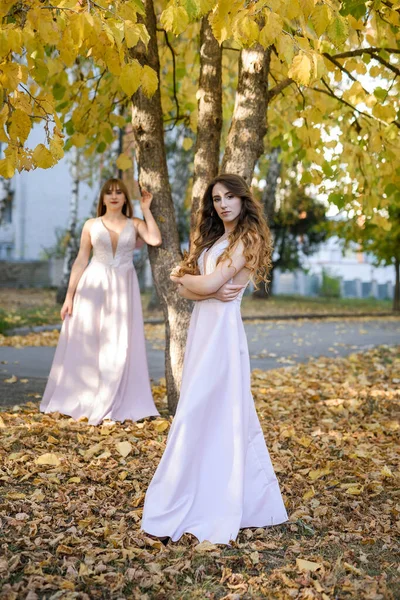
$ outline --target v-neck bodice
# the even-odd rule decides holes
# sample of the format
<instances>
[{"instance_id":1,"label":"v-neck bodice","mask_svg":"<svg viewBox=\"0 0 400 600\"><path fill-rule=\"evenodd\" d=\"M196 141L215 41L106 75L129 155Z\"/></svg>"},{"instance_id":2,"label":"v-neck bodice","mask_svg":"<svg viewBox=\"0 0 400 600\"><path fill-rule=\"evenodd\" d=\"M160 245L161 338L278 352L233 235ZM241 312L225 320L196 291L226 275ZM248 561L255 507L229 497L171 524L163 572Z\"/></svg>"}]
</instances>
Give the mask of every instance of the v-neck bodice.
<instances>
[{"instance_id":1,"label":"v-neck bodice","mask_svg":"<svg viewBox=\"0 0 400 600\"><path fill-rule=\"evenodd\" d=\"M126 266L132 265L133 252L136 242L136 233L133 221L132 219L128 219L126 224L119 234L114 255L110 232L104 224L100 216L98 217L93 224L90 232L93 249L93 256L92 261L113 267Z\"/></svg>"}]
</instances>

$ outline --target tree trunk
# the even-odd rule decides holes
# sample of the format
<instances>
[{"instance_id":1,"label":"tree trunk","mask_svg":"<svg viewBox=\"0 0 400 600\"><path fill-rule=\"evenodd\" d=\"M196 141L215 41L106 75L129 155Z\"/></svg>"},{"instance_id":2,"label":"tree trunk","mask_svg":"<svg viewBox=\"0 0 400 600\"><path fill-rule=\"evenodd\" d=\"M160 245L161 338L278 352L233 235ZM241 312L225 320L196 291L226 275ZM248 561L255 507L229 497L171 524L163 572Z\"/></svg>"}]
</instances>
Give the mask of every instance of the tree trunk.
<instances>
[{"instance_id":1,"label":"tree trunk","mask_svg":"<svg viewBox=\"0 0 400 600\"><path fill-rule=\"evenodd\" d=\"M222 113L222 49L214 37L207 15L202 20L200 38L200 72L198 94L198 117L197 136L194 161L194 172L191 217L191 224L192 230L196 223L200 203L208 184L218 173L221 131L223 122Z\"/></svg>"},{"instance_id":2,"label":"tree trunk","mask_svg":"<svg viewBox=\"0 0 400 600\"><path fill-rule=\"evenodd\" d=\"M394 290L393 307L393 311L398 312L400 311L400 261L397 257L395 260L395 286Z\"/></svg>"},{"instance_id":3,"label":"tree trunk","mask_svg":"<svg viewBox=\"0 0 400 600\"><path fill-rule=\"evenodd\" d=\"M266 185L263 192L262 201L265 216L270 227L272 226L274 218L277 186L280 173L280 167L279 156L281 151L279 147L272 149L270 153L267 176L266 177ZM268 286L261 286L253 293L253 297L261 299L269 298L272 294L273 276L273 267L269 275L270 279Z\"/></svg>"},{"instance_id":4,"label":"tree trunk","mask_svg":"<svg viewBox=\"0 0 400 600\"><path fill-rule=\"evenodd\" d=\"M78 211L79 189L79 168L78 166L79 158L77 150L75 149L71 168L72 182L72 189L70 203L70 208L68 230L67 228L68 241L64 258L62 280L60 285L57 290L56 297L56 302L63 305L66 295L73 262L75 261L79 248L79 241L77 237L77 219Z\"/></svg>"},{"instance_id":5,"label":"tree trunk","mask_svg":"<svg viewBox=\"0 0 400 600\"><path fill-rule=\"evenodd\" d=\"M221 172L238 174L242 176L250 183L256 163L264 150L264 137L267 131L268 79L271 51L269 47L266 51L261 45L257 44L248 49L242 49L240 57L238 83L234 111L223 158Z\"/></svg>"},{"instance_id":6,"label":"tree trunk","mask_svg":"<svg viewBox=\"0 0 400 600\"><path fill-rule=\"evenodd\" d=\"M179 296L174 285L169 278L169 274L172 269L181 259L179 240L167 170L160 91L159 87L151 98L146 97L140 89L132 96L132 123L139 174L139 184L153 194L152 212L160 228L163 242L160 248L149 247L149 254L153 277L165 319L166 333L165 369L169 410L174 413L178 402L186 338L190 312L189 302ZM160 73L156 27L156 19L152 0L144 0L146 14L145 24L150 37L147 52L143 45L135 47L133 54L143 65L147 64L154 69L160 80Z\"/></svg>"}]
</instances>

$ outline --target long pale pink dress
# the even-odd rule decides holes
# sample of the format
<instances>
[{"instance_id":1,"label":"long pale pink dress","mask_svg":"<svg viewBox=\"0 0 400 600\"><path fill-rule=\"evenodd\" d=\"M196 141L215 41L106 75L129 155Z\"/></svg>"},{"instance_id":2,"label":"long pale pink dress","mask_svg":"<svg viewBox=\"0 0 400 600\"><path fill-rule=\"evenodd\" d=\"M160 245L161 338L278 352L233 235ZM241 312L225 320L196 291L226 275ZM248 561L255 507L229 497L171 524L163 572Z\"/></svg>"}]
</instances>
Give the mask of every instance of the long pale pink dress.
<instances>
[{"instance_id":1,"label":"long pale pink dress","mask_svg":"<svg viewBox=\"0 0 400 600\"><path fill-rule=\"evenodd\" d=\"M129 219L120 234L114 256L110 234L100 217L92 225L90 234L93 248L93 257L80 280L74 297L73 316L65 318L48 381L40 407L41 411L47 413L56 411L76 418L87 417L90 424L97 425L104 419L119 421L130 419L135 421L145 417L158 415L151 393L146 353L141 302L138 282L132 259L136 236L133 220Z\"/></svg>"},{"instance_id":2,"label":"long pale pink dress","mask_svg":"<svg viewBox=\"0 0 400 600\"><path fill-rule=\"evenodd\" d=\"M212 299L196 302L191 319L185 356L181 394L176 414L169 434L165 451L146 494L142 523L142 530L159 537L169 536L175 542L186 532L195 535L199 541L207 540L214 543L228 543L236 538L240 528L270 526L285 522L288 518L255 408L250 386L250 365L247 341L240 313L242 292L234 301L225 303ZM200 274L210 274L215 268L217 259L229 242L225 240L208 251L206 259L206 272L204 273L204 254L199 258Z\"/></svg>"}]
</instances>

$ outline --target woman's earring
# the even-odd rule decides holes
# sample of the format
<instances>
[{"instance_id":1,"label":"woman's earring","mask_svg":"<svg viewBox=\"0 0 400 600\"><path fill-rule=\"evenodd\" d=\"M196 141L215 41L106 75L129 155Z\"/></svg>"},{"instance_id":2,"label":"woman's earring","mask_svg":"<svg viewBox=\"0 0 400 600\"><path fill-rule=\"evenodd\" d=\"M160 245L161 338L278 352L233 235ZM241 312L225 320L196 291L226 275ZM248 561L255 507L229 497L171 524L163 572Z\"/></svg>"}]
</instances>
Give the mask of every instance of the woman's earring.
<instances>
[{"instance_id":1,"label":"woman's earring","mask_svg":"<svg viewBox=\"0 0 400 600\"><path fill-rule=\"evenodd\" d=\"M210 214L211 219L212 218L214 214L214 211L211 211Z\"/></svg>"}]
</instances>

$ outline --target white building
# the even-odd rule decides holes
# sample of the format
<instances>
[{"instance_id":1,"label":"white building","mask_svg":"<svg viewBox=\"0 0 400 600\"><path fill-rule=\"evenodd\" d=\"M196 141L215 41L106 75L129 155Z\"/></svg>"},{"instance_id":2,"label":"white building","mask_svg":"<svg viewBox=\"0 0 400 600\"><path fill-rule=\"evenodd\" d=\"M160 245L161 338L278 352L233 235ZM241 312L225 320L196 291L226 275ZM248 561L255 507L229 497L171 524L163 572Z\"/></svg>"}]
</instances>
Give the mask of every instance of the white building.
<instances>
[{"instance_id":1,"label":"white building","mask_svg":"<svg viewBox=\"0 0 400 600\"><path fill-rule=\"evenodd\" d=\"M47 170L37 169L33 171L16 174L10 182L10 193L3 216L3 221L0 227L0 260L39 260L44 248L53 246L56 241L55 231L58 227L64 229L68 226L69 203L72 186L69 161L65 157L55 166ZM80 184L79 196L78 221L88 218L94 199L99 190L93 190L85 184ZM43 142L43 133L37 128L30 134L28 146L34 147L39 143ZM0 189L0 193L4 198L5 190Z\"/></svg>"}]
</instances>

